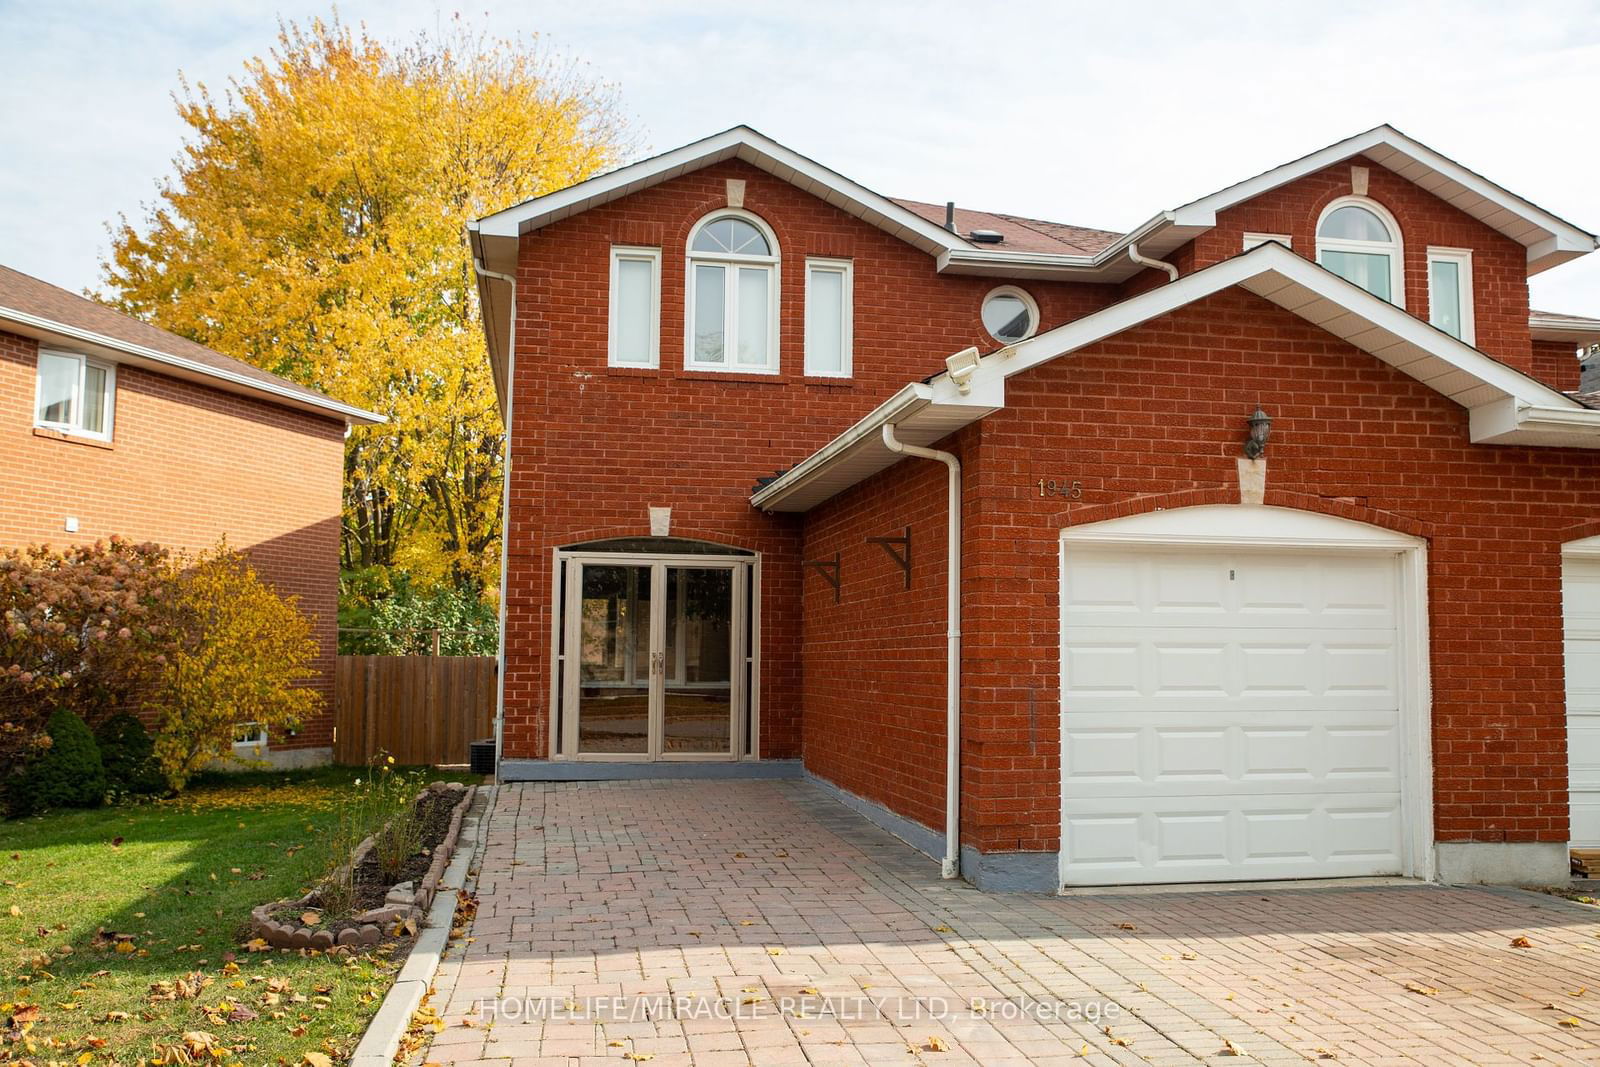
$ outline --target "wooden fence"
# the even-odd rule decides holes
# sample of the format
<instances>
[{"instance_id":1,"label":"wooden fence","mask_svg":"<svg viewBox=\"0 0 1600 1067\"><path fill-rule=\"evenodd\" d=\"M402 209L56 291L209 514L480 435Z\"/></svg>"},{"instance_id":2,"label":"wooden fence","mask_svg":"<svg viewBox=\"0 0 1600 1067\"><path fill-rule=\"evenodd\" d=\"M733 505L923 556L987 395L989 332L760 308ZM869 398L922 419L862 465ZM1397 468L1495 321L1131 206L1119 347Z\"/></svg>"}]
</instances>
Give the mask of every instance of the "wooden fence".
<instances>
[{"instance_id":1,"label":"wooden fence","mask_svg":"<svg viewBox=\"0 0 1600 1067\"><path fill-rule=\"evenodd\" d=\"M371 656L338 656L335 675L335 762L357 765L384 751L401 764L465 764L469 760L469 742L492 736L496 698L495 657Z\"/></svg>"}]
</instances>

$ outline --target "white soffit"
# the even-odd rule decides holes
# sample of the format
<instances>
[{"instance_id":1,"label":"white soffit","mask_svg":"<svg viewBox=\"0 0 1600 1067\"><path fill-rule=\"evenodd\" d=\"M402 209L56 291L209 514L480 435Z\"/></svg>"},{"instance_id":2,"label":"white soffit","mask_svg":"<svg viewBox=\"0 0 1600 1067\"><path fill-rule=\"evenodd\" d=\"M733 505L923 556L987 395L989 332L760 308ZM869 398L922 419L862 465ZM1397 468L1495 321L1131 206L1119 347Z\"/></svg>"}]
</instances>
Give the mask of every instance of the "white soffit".
<instances>
[{"instance_id":1,"label":"white soffit","mask_svg":"<svg viewBox=\"0 0 1600 1067\"><path fill-rule=\"evenodd\" d=\"M1471 438L1474 442L1600 448L1600 411L1588 410L1567 396L1473 348L1271 241L1237 256L985 357L964 395L947 373L909 386L829 444L753 495L752 505L768 511L804 511L902 458L881 444L881 425L892 422L902 440L928 445L1004 406L1005 380L1233 286L1241 287L1291 312L1393 366L1471 411Z\"/></svg>"},{"instance_id":2,"label":"white soffit","mask_svg":"<svg viewBox=\"0 0 1600 1067\"><path fill-rule=\"evenodd\" d=\"M1357 155L1363 155L1527 247L1528 274L1534 274L1596 249L1597 237L1527 201L1385 124L1186 204L1171 213L1176 223L1192 225L1214 224L1217 213L1287 183Z\"/></svg>"}]
</instances>

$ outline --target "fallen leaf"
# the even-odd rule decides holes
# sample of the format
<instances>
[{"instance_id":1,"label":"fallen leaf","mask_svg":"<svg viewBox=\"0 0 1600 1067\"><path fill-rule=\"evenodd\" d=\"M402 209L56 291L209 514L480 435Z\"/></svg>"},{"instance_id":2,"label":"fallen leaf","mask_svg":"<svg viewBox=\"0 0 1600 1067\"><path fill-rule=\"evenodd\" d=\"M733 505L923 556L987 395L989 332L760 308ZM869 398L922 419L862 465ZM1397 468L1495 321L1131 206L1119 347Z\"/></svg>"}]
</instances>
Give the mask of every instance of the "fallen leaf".
<instances>
[{"instance_id":1,"label":"fallen leaf","mask_svg":"<svg viewBox=\"0 0 1600 1067\"><path fill-rule=\"evenodd\" d=\"M1197 954L1192 952L1185 952L1181 954L1181 959L1188 961L1193 961L1198 959Z\"/></svg>"},{"instance_id":2,"label":"fallen leaf","mask_svg":"<svg viewBox=\"0 0 1600 1067\"><path fill-rule=\"evenodd\" d=\"M1435 996L1439 993L1439 989L1429 986L1425 986L1414 981L1406 981L1403 987L1410 992L1429 997Z\"/></svg>"},{"instance_id":3,"label":"fallen leaf","mask_svg":"<svg viewBox=\"0 0 1600 1067\"><path fill-rule=\"evenodd\" d=\"M926 1051L935 1052L943 1052L948 1051L948 1045L943 1039L936 1035L932 1035L927 1040L925 1047Z\"/></svg>"},{"instance_id":4,"label":"fallen leaf","mask_svg":"<svg viewBox=\"0 0 1600 1067\"><path fill-rule=\"evenodd\" d=\"M303 1063L309 1067L333 1067L332 1061L330 1057L320 1052L308 1052L303 1054Z\"/></svg>"},{"instance_id":5,"label":"fallen leaf","mask_svg":"<svg viewBox=\"0 0 1600 1067\"><path fill-rule=\"evenodd\" d=\"M1232 1056L1236 1057L1244 1054L1229 1040L1224 1038L1224 1048L1219 1051L1218 1055Z\"/></svg>"},{"instance_id":6,"label":"fallen leaf","mask_svg":"<svg viewBox=\"0 0 1600 1067\"><path fill-rule=\"evenodd\" d=\"M942 933L949 933L953 932L952 928L942 924L933 928L933 932Z\"/></svg>"},{"instance_id":7,"label":"fallen leaf","mask_svg":"<svg viewBox=\"0 0 1600 1067\"><path fill-rule=\"evenodd\" d=\"M9 914L13 917L19 917L23 914L21 908L15 904L9 906Z\"/></svg>"},{"instance_id":8,"label":"fallen leaf","mask_svg":"<svg viewBox=\"0 0 1600 1067\"><path fill-rule=\"evenodd\" d=\"M1511 940L1510 946L1516 948L1532 948L1532 942L1525 936L1519 936Z\"/></svg>"},{"instance_id":9,"label":"fallen leaf","mask_svg":"<svg viewBox=\"0 0 1600 1067\"><path fill-rule=\"evenodd\" d=\"M1121 930L1130 931L1136 930L1136 926L1130 922L1120 922L1116 924L1116 928Z\"/></svg>"},{"instance_id":10,"label":"fallen leaf","mask_svg":"<svg viewBox=\"0 0 1600 1067\"><path fill-rule=\"evenodd\" d=\"M1558 1025L1567 1028L1575 1029L1581 1026L1581 1021L1571 1015L1562 1019L1558 1020Z\"/></svg>"},{"instance_id":11,"label":"fallen leaf","mask_svg":"<svg viewBox=\"0 0 1600 1067\"><path fill-rule=\"evenodd\" d=\"M309 910L302 913L300 920L305 926L315 926L320 924L322 920L322 916L319 912Z\"/></svg>"}]
</instances>

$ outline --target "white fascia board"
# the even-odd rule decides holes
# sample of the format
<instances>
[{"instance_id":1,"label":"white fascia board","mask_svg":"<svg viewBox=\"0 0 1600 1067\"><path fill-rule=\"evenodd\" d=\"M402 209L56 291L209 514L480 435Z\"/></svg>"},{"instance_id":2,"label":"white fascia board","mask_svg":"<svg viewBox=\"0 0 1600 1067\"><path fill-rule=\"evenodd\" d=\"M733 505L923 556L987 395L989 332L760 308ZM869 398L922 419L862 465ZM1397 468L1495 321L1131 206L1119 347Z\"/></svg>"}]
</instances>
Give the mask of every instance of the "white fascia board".
<instances>
[{"instance_id":1,"label":"white fascia board","mask_svg":"<svg viewBox=\"0 0 1600 1067\"><path fill-rule=\"evenodd\" d=\"M940 396L932 386L921 382L910 383L809 457L752 495L751 505L763 510L802 511L904 458L889 450L881 438L884 425L895 425L906 443L930 445L1004 406L1004 380L999 378L963 394L952 388L947 396ZM826 484L830 474L839 479L841 464L852 468L837 485Z\"/></svg>"},{"instance_id":2,"label":"white fascia board","mask_svg":"<svg viewBox=\"0 0 1600 1067\"><path fill-rule=\"evenodd\" d=\"M1571 317L1554 318L1533 313L1529 318L1530 333L1533 339L1569 343L1575 348L1600 342L1600 320Z\"/></svg>"},{"instance_id":3,"label":"white fascia board","mask_svg":"<svg viewBox=\"0 0 1600 1067\"><path fill-rule=\"evenodd\" d=\"M933 390L923 382L913 382L903 387L872 411L810 456L753 494L751 500L752 506L764 510L771 509L787 496L825 471L837 458L856 445L873 437L881 437L881 427L888 423L897 423L930 404Z\"/></svg>"},{"instance_id":4,"label":"white fascia board","mask_svg":"<svg viewBox=\"0 0 1600 1067\"><path fill-rule=\"evenodd\" d=\"M352 424L382 424L388 421L386 416L344 404L328 397L304 393L293 388L215 367L181 356L129 342L10 308L0 306L0 320L15 324L37 339L90 346L114 355L118 360L154 368L232 392L264 396L281 405L325 415L335 415Z\"/></svg>"},{"instance_id":5,"label":"white fascia board","mask_svg":"<svg viewBox=\"0 0 1600 1067\"><path fill-rule=\"evenodd\" d=\"M1600 246L1597 237L1546 211L1384 124L1184 205L1171 214L1181 222L1196 222L1209 216L1213 222L1217 213L1282 185L1383 145L1534 227L1539 240L1517 237L1526 247L1530 274Z\"/></svg>"},{"instance_id":6,"label":"white fascia board","mask_svg":"<svg viewBox=\"0 0 1600 1067\"><path fill-rule=\"evenodd\" d=\"M916 213L745 126L738 126L663 154L618 169L479 219L476 226L483 235L516 237L583 208L602 203L735 155L796 185L822 188L848 204L871 223L875 214L891 225L879 227L913 236L930 250L968 248L969 243Z\"/></svg>"},{"instance_id":7,"label":"white fascia board","mask_svg":"<svg viewBox=\"0 0 1600 1067\"><path fill-rule=\"evenodd\" d=\"M1473 443L1600 449L1600 410L1532 405L1518 402L1515 398L1506 398L1474 407L1470 413L1470 436Z\"/></svg>"},{"instance_id":8,"label":"white fascia board","mask_svg":"<svg viewBox=\"0 0 1600 1067\"><path fill-rule=\"evenodd\" d=\"M988 377L1014 375L1165 314L1224 289L1271 275L1320 297L1399 342L1407 342L1491 387L1499 395L1515 397L1531 406L1565 410L1584 410L1573 400L1530 377L1500 363L1391 304L1271 241L1244 253L1017 344L985 362L971 380L975 389ZM954 386L945 374L933 380L939 398Z\"/></svg>"}]
</instances>

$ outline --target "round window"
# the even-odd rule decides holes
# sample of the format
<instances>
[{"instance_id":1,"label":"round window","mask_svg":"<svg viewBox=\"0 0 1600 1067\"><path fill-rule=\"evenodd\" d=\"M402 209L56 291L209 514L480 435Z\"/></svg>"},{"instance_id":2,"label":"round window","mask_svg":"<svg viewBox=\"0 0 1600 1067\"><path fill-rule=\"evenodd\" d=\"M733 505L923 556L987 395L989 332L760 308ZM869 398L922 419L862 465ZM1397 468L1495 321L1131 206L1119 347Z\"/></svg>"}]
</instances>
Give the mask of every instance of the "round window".
<instances>
[{"instance_id":1,"label":"round window","mask_svg":"<svg viewBox=\"0 0 1600 1067\"><path fill-rule=\"evenodd\" d=\"M982 306L982 320L985 328L991 336L1002 343L1009 344L1023 340L1033 335L1038 327L1038 309L1030 296L1022 290L1010 287L1004 287L993 291L986 296Z\"/></svg>"}]
</instances>

